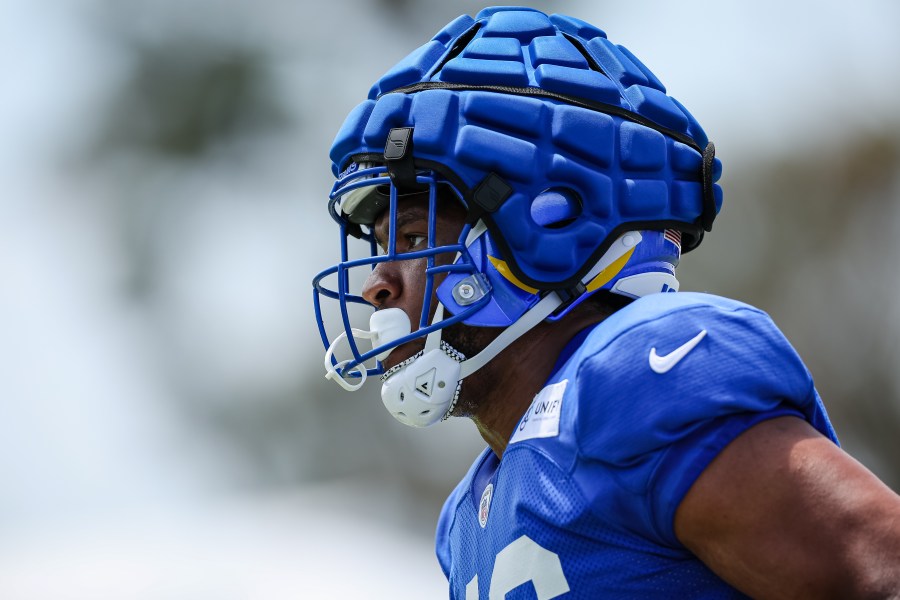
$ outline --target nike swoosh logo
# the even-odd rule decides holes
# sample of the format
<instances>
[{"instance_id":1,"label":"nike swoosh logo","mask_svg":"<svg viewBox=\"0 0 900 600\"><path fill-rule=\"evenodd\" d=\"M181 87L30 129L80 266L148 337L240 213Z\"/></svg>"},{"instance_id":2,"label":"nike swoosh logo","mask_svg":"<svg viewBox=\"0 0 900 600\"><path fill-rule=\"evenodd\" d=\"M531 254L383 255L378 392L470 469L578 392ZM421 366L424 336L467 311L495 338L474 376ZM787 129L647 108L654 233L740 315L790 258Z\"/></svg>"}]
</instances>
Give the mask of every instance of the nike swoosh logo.
<instances>
[{"instance_id":1,"label":"nike swoosh logo","mask_svg":"<svg viewBox=\"0 0 900 600\"><path fill-rule=\"evenodd\" d=\"M704 329L693 338L668 354L663 356L657 355L655 347L651 348L649 359L649 364L651 369L658 374L665 374L681 361L707 334L707 330Z\"/></svg>"}]
</instances>

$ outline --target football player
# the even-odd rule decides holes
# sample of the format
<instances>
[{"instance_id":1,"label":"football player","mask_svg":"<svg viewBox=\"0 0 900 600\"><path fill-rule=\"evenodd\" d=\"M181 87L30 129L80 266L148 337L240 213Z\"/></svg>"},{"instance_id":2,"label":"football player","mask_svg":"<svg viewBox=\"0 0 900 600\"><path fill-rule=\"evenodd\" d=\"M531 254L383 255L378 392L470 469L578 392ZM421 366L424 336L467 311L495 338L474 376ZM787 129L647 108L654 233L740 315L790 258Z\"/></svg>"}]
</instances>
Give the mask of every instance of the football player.
<instances>
[{"instance_id":1,"label":"football player","mask_svg":"<svg viewBox=\"0 0 900 600\"><path fill-rule=\"evenodd\" d=\"M698 247L722 206L721 165L700 124L629 50L610 41L602 30L575 18L516 7L500 7L457 18L383 76L346 120L330 150L336 182L328 206L342 236L341 262L314 278L315 302L328 376L348 390L358 389L369 375L381 375L383 404L400 422L421 428L452 416L471 417L488 445L446 502L437 529L437 554L455 599L566 598L900 597L900 498L842 450L804 363L765 313L746 304L711 295L679 292L675 271L682 254ZM356 324L362 307L370 307L368 325Z\"/></svg>"}]
</instances>

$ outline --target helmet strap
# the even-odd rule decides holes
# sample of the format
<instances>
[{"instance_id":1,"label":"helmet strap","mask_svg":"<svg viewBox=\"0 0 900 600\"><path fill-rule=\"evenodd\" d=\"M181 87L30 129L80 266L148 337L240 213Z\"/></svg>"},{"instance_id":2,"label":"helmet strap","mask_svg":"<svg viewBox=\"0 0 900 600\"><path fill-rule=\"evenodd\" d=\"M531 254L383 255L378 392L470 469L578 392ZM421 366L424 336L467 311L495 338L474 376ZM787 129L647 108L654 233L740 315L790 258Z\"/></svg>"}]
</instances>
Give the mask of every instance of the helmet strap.
<instances>
[{"instance_id":1,"label":"helmet strap","mask_svg":"<svg viewBox=\"0 0 900 600\"><path fill-rule=\"evenodd\" d=\"M543 321L562 304L562 300L555 292L551 292L525 313L514 323L502 331L491 343L475 356L466 359L461 366L460 379L463 379L477 371L495 357L517 339Z\"/></svg>"}]
</instances>

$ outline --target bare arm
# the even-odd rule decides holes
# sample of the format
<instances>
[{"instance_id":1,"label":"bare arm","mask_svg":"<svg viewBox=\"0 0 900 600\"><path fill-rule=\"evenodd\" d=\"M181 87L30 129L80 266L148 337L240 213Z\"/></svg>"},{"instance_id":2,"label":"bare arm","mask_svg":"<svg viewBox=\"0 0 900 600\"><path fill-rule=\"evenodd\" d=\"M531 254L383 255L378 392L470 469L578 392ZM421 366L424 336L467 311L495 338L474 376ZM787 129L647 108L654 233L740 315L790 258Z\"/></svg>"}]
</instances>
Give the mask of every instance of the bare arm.
<instances>
[{"instance_id":1,"label":"bare arm","mask_svg":"<svg viewBox=\"0 0 900 600\"><path fill-rule=\"evenodd\" d=\"M781 417L755 425L727 446L694 483L675 514L675 532L681 542L721 577L748 595L760 598L900 598L900 498L869 471L802 420L794 417Z\"/></svg>"}]
</instances>

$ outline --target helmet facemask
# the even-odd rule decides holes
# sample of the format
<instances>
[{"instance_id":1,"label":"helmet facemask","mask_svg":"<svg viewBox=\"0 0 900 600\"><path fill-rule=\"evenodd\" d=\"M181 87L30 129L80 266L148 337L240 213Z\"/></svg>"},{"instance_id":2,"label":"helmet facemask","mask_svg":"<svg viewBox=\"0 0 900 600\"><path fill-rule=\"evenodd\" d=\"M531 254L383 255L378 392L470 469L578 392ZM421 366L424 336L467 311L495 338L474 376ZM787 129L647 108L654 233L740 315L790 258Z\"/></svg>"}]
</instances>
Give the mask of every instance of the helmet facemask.
<instances>
[{"instance_id":1,"label":"helmet facemask","mask_svg":"<svg viewBox=\"0 0 900 600\"><path fill-rule=\"evenodd\" d=\"M523 290L508 275L497 270L493 244L483 224L464 223L456 239L449 243L438 243L438 217L454 201L465 207L461 192L434 171L418 171L416 190L405 191L394 184L384 167L361 168L351 165L337 182L331 195L330 212L340 226L342 262L318 274L314 280L314 302L322 339L327 348L325 363L328 376L350 392L359 389L369 375L383 375L382 397L392 414L404 423L416 426L429 425L448 416L457 399L461 380L483 366L519 336L548 317L563 302L557 294ZM376 310L362 294L363 279L380 264L422 260L423 292L418 315L389 306ZM466 357L442 338L441 332L449 326L470 321L481 326L507 327L474 357ZM403 246L400 207L403 203L418 200L427 206L427 240L411 248ZM387 369L384 362L394 348L416 342L424 347ZM374 222L369 222L377 211L372 207L381 208L381 248ZM327 315L321 298L336 300L337 314ZM353 245L366 247L366 256L353 257L350 249ZM337 320L343 327L326 330L325 322ZM369 314L368 330L362 327L364 306ZM495 289L490 280L500 283ZM336 356L343 349L345 357Z\"/></svg>"},{"instance_id":2,"label":"helmet facemask","mask_svg":"<svg viewBox=\"0 0 900 600\"><path fill-rule=\"evenodd\" d=\"M467 318L485 303L484 295L465 309L432 321L437 309L433 292L450 272L475 276L477 272L463 244L470 227L466 224L455 241L438 246L436 237L437 217L443 204L462 201L453 188L434 173L422 172L417 178L421 188L406 192L394 185L383 166L360 167L354 162L335 184L328 209L340 228L341 262L319 273L314 280L314 301L323 341L332 349L328 367L330 376L346 384L346 377L362 379L369 375L384 374L382 362L393 349ZM396 323L397 318L374 316L375 308L362 294L363 285L373 270L381 263L422 262L422 277L425 283L419 314L409 314L406 325ZM400 239L401 228L397 226L398 209L403 202L420 201L427 211L427 229L424 240L410 248L410 240ZM326 331L325 321L339 321L346 338L348 355L341 359L335 358L334 330ZM322 297L336 301L337 314L325 315ZM376 235L375 222L380 215L383 223L381 245ZM371 348L363 347L356 339L371 339ZM358 326L365 321L369 322L369 331Z\"/></svg>"}]
</instances>

